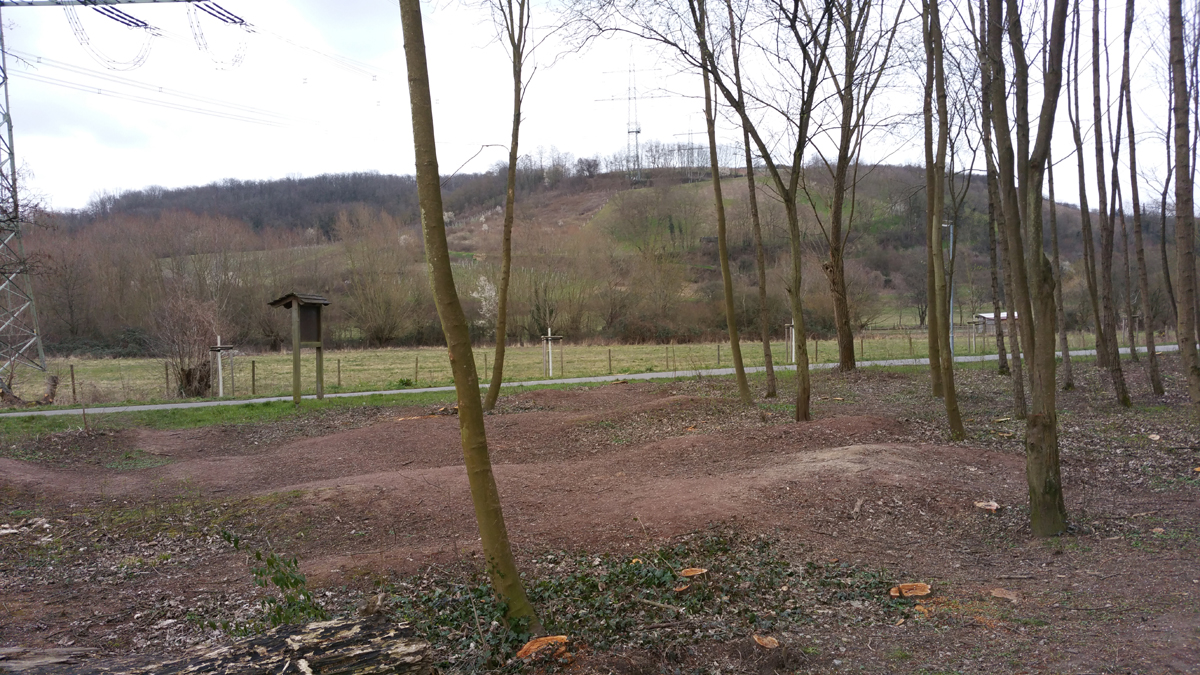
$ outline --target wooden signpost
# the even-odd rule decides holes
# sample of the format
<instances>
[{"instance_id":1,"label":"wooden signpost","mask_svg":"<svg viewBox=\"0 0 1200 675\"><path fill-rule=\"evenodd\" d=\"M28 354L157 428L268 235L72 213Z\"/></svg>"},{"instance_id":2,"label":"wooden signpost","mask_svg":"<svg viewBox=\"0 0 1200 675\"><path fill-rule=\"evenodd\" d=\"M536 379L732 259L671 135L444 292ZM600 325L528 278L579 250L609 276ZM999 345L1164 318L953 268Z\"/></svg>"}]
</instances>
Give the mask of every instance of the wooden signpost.
<instances>
[{"instance_id":1,"label":"wooden signpost","mask_svg":"<svg viewBox=\"0 0 1200 675\"><path fill-rule=\"evenodd\" d=\"M291 310L292 318L293 392L293 401L298 406L301 399L301 348L306 347L314 348L316 352L316 396L319 401L324 398L323 383L323 342L324 334L321 313L322 307L331 304L323 295L291 293L269 303L273 307L280 307Z\"/></svg>"}]
</instances>

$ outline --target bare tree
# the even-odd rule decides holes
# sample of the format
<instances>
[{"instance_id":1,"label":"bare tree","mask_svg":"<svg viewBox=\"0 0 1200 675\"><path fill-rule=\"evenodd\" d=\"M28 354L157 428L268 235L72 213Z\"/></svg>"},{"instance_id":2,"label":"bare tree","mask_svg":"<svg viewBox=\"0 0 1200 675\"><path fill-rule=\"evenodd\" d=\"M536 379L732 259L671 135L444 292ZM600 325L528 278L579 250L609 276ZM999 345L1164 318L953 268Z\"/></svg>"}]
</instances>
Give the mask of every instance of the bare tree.
<instances>
[{"instance_id":1,"label":"bare tree","mask_svg":"<svg viewBox=\"0 0 1200 675\"><path fill-rule=\"evenodd\" d=\"M211 368L209 347L216 343L220 318L216 302L212 300L200 300L191 295L184 284L176 282L168 284L167 291L158 303L154 318L153 342L157 351L167 363L174 376L177 394L182 397L202 397L208 395L211 387Z\"/></svg>"},{"instance_id":2,"label":"bare tree","mask_svg":"<svg viewBox=\"0 0 1200 675\"><path fill-rule=\"evenodd\" d=\"M704 86L705 116L709 145L709 152L715 211L717 218L717 237L719 262L722 278L726 321L739 396L743 404L751 405L753 401L746 377L740 346L726 233L726 218L721 186L720 167L717 151L714 102L710 75L711 61L702 58L701 67ZM708 42L709 26L706 0L696 0L692 5L692 20L700 55L709 52Z\"/></svg>"},{"instance_id":3,"label":"bare tree","mask_svg":"<svg viewBox=\"0 0 1200 675\"><path fill-rule=\"evenodd\" d=\"M1043 48L1049 51L1042 74L1041 106L1034 138L1029 117L1030 71L1017 0L988 0L986 65L991 75L993 116L1003 208L1009 237L1007 244L1014 273L1014 288L1020 320L1018 324L1028 365L1032 398L1031 413L1026 419L1026 468L1030 502L1031 529L1035 536L1051 536L1062 532L1066 525L1066 511L1062 493L1057 428L1054 336L1056 317L1053 268L1044 250L1042 188L1062 79L1062 66L1068 0L1055 0ZM1003 46L1005 27L1013 66L1013 80L1007 77ZM1015 102L1012 124L1007 103L1010 85ZM1017 139L1014 145L1011 133L1015 130Z\"/></svg>"},{"instance_id":4,"label":"bare tree","mask_svg":"<svg viewBox=\"0 0 1200 675\"><path fill-rule=\"evenodd\" d=\"M469 327L456 290L446 237L434 131L432 105L419 0L399 0L410 94L418 187L427 259L439 315L446 339L458 402L458 414L465 464L487 569L493 589L506 605L508 618L527 620L532 631L541 633L542 627L524 590L511 550L488 450L478 378L470 340Z\"/></svg>"},{"instance_id":5,"label":"bare tree","mask_svg":"<svg viewBox=\"0 0 1200 675\"><path fill-rule=\"evenodd\" d=\"M831 54L824 60L839 122L836 126L835 155L832 160L822 152L819 144L814 146L832 182L828 200L814 199L810 193L808 180L803 183L815 219L825 240L829 258L822 266L828 281L833 303L839 355L839 370L847 371L855 368L854 338L846 285L845 250L854 222L862 143L874 126L866 124L873 98L884 75L888 70L892 49L904 8L904 2L898 5L893 19L889 22L878 0L845 0L832 3L836 54ZM829 206L828 221L821 216L822 206ZM840 54L840 64L834 64Z\"/></svg>"},{"instance_id":6,"label":"bare tree","mask_svg":"<svg viewBox=\"0 0 1200 675\"><path fill-rule=\"evenodd\" d=\"M1078 176L1084 272L1093 318L1098 363L1105 367L1109 360L1108 350L1109 344L1104 335L1105 330L1099 298L1095 256L1095 248L1088 197L1082 134L1081 99L1079 84L1080 37L1082 33L1080 5L1079 0L1074 1L1072 16L1072 69L1070 73L1070 83L1067 88L1068 104L1067 108L1074 142Z\"/></svg>"},{"instance_id":7,"label":"bare tree","mask_svg":"<svg viewBox=\"0 0 1200 675\"><path fill-rule=\"evenodd\" d=\"M1197 324L1196 306L1194 197L1189 148L1189 99L1187 87L1187 75L1184 57L1182 0L1168 0L1169 8L1170 56L1171 80L1174 100L1175 179L1176 251L1178 266L1178 327L1177 334L1183 369L1187 379L1190 398L1195 412L1200 415L1200 360L1197 355L1195 336Z\"/></svg>"},{"instance_id":8,"label":"bare tree","mask_svg":"<svg viewBox=\"0 0 1200 675\"><path fill-rule=\"evenodd\" d=\"M513 110L509 151L503 225L501 274L498 288L495 339L496 343L490 384L483 402L483 409L490 412L497 402L503 377L507 331L509 288L511 280L511 247L516 188L518 152L522 104L529 82L524 73L525 62L532 47L529 42L529 31L531 15L531 0L486 0L510 57L513 81Z\"/></svg>"},{"instance_id":9,"label":"bare tree","mask_svg":"<svg viewBox=\"0 0 1200 675\"><path fill-rule=\"evenodd\" d=\"M951 121L948 112L944 58L944 48L938 0L923 0L922 29L926 51L925 113L927 221L928 250L933 261L934 289L931 317L936 317L938 346L943 396L952 438L960 440L966 437L958 405L953 372L953 356L950 346L950 328L953 322L952 309L948 301L947 277L941 244L941 223L945 207L946 160ZM937 139L934 147L934 118L931 97L936 93Z\"/></svg>"},{"instance_id":10,"label":"bare tree","mask_svg":"<svg viewBox=\"0 0 1200 675\"><path fill-rule=\"evenodd\" d=\"M758 288L760 334L762 339L766 377L766 398L776 398L777 386L770 341L769 313L767 309L767 283L765 253L758 204L758 189L751 146L750 132L744 124L739 124L742 130L748 188L748 199L755 251L755 258ZM743 87L739 54L744 34L744 18L739 18L735 14L732 0L725 0L729 16L731 65L733 70L733 81L740 106L745 107L745 95Z\"/></svg>"},{"instance_id":11,"label":"bare tree","mask_svg":"<svg viewBox=\"0 0 1200 675\"><path fill-rule=\"evenodd\" d=\"M1122 370L1118 347L1116 313L1113 294L1113 260L1115 233L1115 223L1112 218L1105 183L1105 168L1103 125L1104 116L1101 97L1100 44L1100 0L1093 0L1092 33L1092 61L1094 134L1098 198L1099 202L1097 211L1101 236L1099 281L1103 338L1106 342L1107 366L1113 383L1115 396L1121 406L1130 407L1132 403ZM1123 98L1118 105L1118 120L1123 109Z\"/></svg>"},{"instance_id":12,"label":"bare tree","mask_svg":"<svg viewBox=\"0 0 1200 675\"><path fill-rule=\"evenodd\" d=\"M1130 83L1129 42L1134 16L1134 0L1127 0L1126 10L1125 54L1123 67L1124 91L1127 109L1131 112L1126 116L1129 148L1131 199L1133 211L1133 224L1137 266L1138 284L1141 301L1142 315L1146 338L1148 367L1152 390L1161 397L1165 392L1158 364L1154 331L1153 305L1150 301L1149 283L1143 239L1143 215L1140 201L1139 178L1137 167L1136 138L1134 122L1132 113L1133 107ZM1133 323L1132 314L1129 321Z\"/></svg>"},{"instance_id":13,"label":"bare tree","mask_svg":"<svg viewBox=\"0 0 1200 675\"><path fill-rule=\"evenodd\" d=\"M728 30L713 31L702 44L694 44L694 19L703 0L687 0L685 10L673 5L670 0L623 0L619 2L580 0L573 13L593 34L616 31L628 33L664 45L692 67L702 68L705 61L714 85L747 129L770 175L787 218L791 257L791 272L788 285L797 345L797 391L795 420L809 421L811 392L802 295L804 241L799 222L798 201L800 175L805 153L809 146L812 116L818 89L824 78L824 63L831 36L832 8L828 0L817 3L821 11L813 13L803 0L775 0L760 8L766 14L760 19L777 27L778 39L757 47L767 54L777 73L789 83L781 90L778 81L746 92L739 101L725 51L717 48L713 35L728 35ZM787 128L788 154L777 163L773 150L778 144L766 134L768 126L754 121L761 109L774 113ZM771 99L777 93L783 100Z\"/></svg>"},{"instance_id":14,"label":"bare tree","mask_svg":"<svg viewBox=\"0 0 1200 675\"><path fill-rule=\"evenodd\" d=\"M1057 210L1057 203L1055 199L1053 165L1052 156L1047 153L1047 164L1048 196L1050 202L1049 217L1051 235L1053 264L1055 279L1056 324L1059 337L1059 347L1062 355L1063 369L1063 391L1069 391L1074 389L1074 382L1071 355L1070 351L1063 298L1062 268L1061 264Z\"/></svg>"}]
</instances>

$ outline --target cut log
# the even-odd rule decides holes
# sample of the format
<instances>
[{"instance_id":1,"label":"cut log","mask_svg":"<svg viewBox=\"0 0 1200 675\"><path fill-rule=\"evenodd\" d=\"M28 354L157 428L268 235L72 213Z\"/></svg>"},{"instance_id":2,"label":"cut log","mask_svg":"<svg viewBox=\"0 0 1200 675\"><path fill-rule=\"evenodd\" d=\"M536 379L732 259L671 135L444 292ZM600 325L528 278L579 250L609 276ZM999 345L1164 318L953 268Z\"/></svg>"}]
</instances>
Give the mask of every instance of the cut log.
<instances>
[{"instance_id":1,"label":"cut log","mask_svg":"<svg viewBox=\"0 0 1200 675\"><path fill-rule=\"evenodd\" d=\"M224 645L195 648L181 657L165 660L140 659L100 660L85 660L49 669L35 668L38 673L126 673L132 675L172 675L195 674L231 675L272 674L321 675L425 674L431 671L429 643L416 637L409 625L392 622L381 616L309 623L303 626L283 626L272 629L263 634ZM0 660L0 672L15 665L13 661Z\"/></svg>"}]
</instances>

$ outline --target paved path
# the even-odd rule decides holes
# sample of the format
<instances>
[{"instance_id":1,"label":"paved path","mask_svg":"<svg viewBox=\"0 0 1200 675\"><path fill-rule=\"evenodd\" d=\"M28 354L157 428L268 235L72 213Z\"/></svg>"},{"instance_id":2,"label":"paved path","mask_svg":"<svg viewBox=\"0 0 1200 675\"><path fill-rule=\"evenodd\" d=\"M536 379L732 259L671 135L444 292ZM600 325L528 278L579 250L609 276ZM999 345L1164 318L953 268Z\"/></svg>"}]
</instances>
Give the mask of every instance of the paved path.
<instances>
[{"instance_id":1,"label":"paved path","mask_svg":"<svg viewBox=\"0 0 1200 675\"><path fill-rule=\"evenodd\" d=\"M671 371L526 381L502 383L504 388L547 385L602 383L623 380L645 380L734 375L734 368L718 368L716 369ZM123 406L98 407L86 409L90 414L101 414L181 409L250 404L293 400L291 396ZM391 395L455 391L452 386L361 392L351 392L326 394L326 398L340 398L376 395ZM83 413L81 408L23 411L0 414L0 418L38 416L77 415ZM929 364L927 358L913 358L858 362L858 367L920 366ZM964 363L998 361L998 354L955 356L955 362ZM834 369L836 363L810 364L810 370ZM1071 354L1083 356L1095 355L1095 350L1077 350ZM1177 345L1158 346L1160 352L1178 351ZM795 371L795 365L780 365L775 368L781 371ZM765 367L751 367L745 369L747 373L763 372ZM315 399L315 395L305 395L303 399ZM1121 348L1121 353L1128 354L1129 348ZM1140 352L1146 352L1146 347L1138 347Z\"/></svg>"}]
</instances>

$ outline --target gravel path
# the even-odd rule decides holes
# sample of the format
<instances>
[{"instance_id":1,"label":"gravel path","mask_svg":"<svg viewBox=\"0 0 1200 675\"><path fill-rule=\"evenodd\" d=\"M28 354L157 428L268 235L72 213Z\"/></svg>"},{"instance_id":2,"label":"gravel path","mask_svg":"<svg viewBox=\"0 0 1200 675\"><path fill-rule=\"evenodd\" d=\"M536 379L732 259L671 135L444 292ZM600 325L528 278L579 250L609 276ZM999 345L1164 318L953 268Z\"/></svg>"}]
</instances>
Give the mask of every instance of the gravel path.
<instances>
[{"instance_id":1,"label":"gravel path","mask_svg":"<svg viewBox=\"0 0 1200 675\"><path fill-rule=\"evenodd\" d=\"M716 368L718 369L690 370L537 380L503 383L505 388L548 385L601 383L625 380L677 379L681 377L726 376L734 374L734 368ZM270 397L158 404L98 407L87 410L93 414L151 411L249 404L292 400L291 396ZM325 394L327 398L336 398L455 391L453 386L433 387ZM79 407L62 409L21 411L0 414L0 418L38 416L77 415L83 412ZM925 365L929 360L922 358L858 362L858 367L879 367ZM954 358L955 362L964 363L982 362L999 360L997 354L958 356ZM810 370L834 369L836 363L810 364ZM1161 352L1173 352L1178 350L1178 345L1163 345L1156 349ZM1071 353L1080 356L1095 356L1095 350L1078 350ZM781 371L795 371L795 365L780 365L775 368ZM745 369L747 373L764 372L764 367L751 367ZM1129 348L1120 348L1121 354L1129 354ZM303 399L316 399L315 395L304 395ZM1146 352L1146 347L1138 347L1139 352Z\"/></svg>"}]
</instances>

